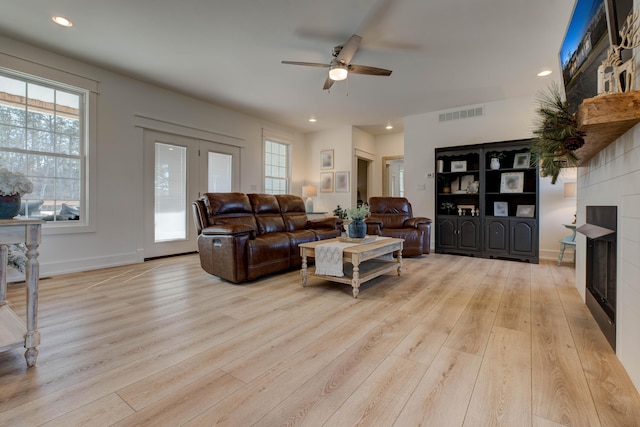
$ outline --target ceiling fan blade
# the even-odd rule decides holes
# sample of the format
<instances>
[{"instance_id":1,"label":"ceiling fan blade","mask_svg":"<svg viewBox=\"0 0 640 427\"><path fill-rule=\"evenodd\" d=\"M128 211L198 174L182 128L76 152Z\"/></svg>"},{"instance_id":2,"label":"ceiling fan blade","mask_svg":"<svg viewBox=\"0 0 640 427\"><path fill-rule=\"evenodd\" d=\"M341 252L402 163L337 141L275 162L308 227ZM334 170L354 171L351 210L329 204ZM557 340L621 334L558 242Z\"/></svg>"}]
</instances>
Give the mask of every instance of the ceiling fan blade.
<instances>
[{"instance_id":1,"label":"ceiling fan blade","mask_svg":"<svg viewBox=\"0 0 640 427\"><path fill-rule=\"evenodd\" d=\"M336 58L336 60L345 64L349 63L357 51L359 47L362 37L354 34L349 39L343 46L339 54Z\"/></svg>"},{"instance_id":2,"label":"ceiling fan blade","mask_svg":"<svg viewBox=\"0 0 640 427\"><path fill-rule=\"evenodd\" d=\"M356 74L374 75L381 76L388 76L392 74L392 70L383 69L374 67L366 66L352 64L348 66L348 72Z\"/></svg>"},{"instance_id":3,"label":"ceiling fan blade","mask_svg":"<svg viewBox=\"0 0 640 427\"><path fill-rule=\"evenodd\" d=\"M329 68L330 64L316 63L307 62L289 61L281 61L282 64L294 65L309 66L318 67Z\"/></svg>"},{"instance_id":4,"label":"ceiling fan blade","mask_svg":"<svg viewBox=\"0 0 640 427\"><path fill-rule=\"evenodd\" d=\"M328 75L324 83L323 90L327 90L330 89L334 82Z\"/></svg>"}]
</instances>

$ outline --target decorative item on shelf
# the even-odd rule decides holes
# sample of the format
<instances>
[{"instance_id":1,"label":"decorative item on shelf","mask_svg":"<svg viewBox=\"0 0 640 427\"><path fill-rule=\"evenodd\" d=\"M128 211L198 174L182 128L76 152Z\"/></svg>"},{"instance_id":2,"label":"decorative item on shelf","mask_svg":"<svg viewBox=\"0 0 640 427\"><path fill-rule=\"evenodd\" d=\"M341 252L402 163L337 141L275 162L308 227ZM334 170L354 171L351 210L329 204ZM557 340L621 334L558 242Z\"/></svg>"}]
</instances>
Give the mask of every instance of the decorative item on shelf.
<instances>
[{"instance_id":1,"label":"decorative item on shelf","mask_svg":"<svg viewBox=\"0 0 640 427\"><path fill-rule=\"evenodd\" d=\"M313 185L307 185L302 187L302 194L303 198L306 198L305 205L305 209L306 213L311 213L314 211L313 202L312 198L317 196L317 186Z\"/></svg>"},{"instance_id":2,"label":"decorative item on shelf","mask_svg":"<svg viewBox=\"0 0 640 427\"><path fill-rule=\"evenodd\" d=\"M467 210L468 210L470 215L474 217L475 211L475 205L458 205L458 213L460 216L467 215Z\"/></svg>"},{"instance_id":3,"label":"decorative item on shelf","mask_svg":"<svg viewBox=\"0 0 640 427\"><path fill-rule=\"evenodd\" d=\"M467 161L465 160L463 161L451 161L451 172L463 172L467 171Z\"/></svg>"},{"instance_id":4,"label":"decorative item on shelf","mask_svg":"<svg viewBox=\"0 0 640 427\"><path fill-rule=\"evenodd\" d=\"M551 176L551 184L555 184L562 168L577 166L579 160L573 151L583 147L585 133L578 129L574 115L569 113L567 101L563 101L557 83L552 83L549 87L549 93L539 93L538 99L540 106L537 110L539 121L534 132L536 136L531 145L531 152L534 156L534 160L540 167L540 176Z\"/></svg>"},{"instance_id":5,"label":"decorative item on shelf","mask_svg":"<svg viewBox=\"0 0 640 427\"><path fill-rule=\"evenodd\" d=\"M501 169L500 168L500 159L501 159L505 158L505 154L501 152L496 151L488 153L490 158L491 158L490 165L490 169L495 170Z\"/></svg>"},{"instance_id":6,"label":"decorative item on shelf","mask_svg":"<svg viewBox=\"0 0 640 427\"><path fill-rule=\"evenodd\" d=\"M468 182L467 187L467 193L474 194L478 193L479 191L479 181L475 180L476 181L472 181Z\"/></svg>"},{"instance_id":7,"label":"decorative item on shelf","mask_svg":"<svg viewBox=\"0 0 640 427\"><path fill-rule=\"evenodd\" d=\"M0 219L11 219L18 215L20 210L21 196L30 192L33 191L33 183L21 173L12 172L5 168L0 168Z\"/></svg>"},{"instance_id":8,"label":"decorative item on shelf","mask_svg":"<svg viewBox=\"0 0 640 427\"><path fill-rule=\"evenodd\" d=\"M437 160L437 173L443 173L444 164L443 160Z\"/></svg>"},{"instance_id":9,"label":"decorative item on shelf","mask_svg":"<svg viewBox=\"0 0 640 427\"><path fill-rule=\"evenodd\" d=\"M640 45L640 10L636 10L628 16L625 23L620 31L621 41L619 45L612 45L608 53L607 57L598 68L598 84L597 89L598 95L630 92L634 90L635 84L635 54L624 63L622 59L622 50L632 50Z\"/></svg>"},{"instance_id":10,"label":"decorative item on shelf","mask_svg":"<svg viewBox=\"0 0 640 427\"><path fill-rule=\"evenodd\" d=\"M501 176L500 193L522 193L524 188L524 172L513 172L511 173L502 173Z\"/></svg>"},{"instance_id":11,"label":"decorative item on shelf","mask_svg":"<svg viewBox=\"0 0 640 427\"><path fill-rule=\"evenodd\" d=\"M508 216L508 204L507 202L499 201L495 201L494 204L494 216L504 217Z\"/></svg>"},{"instance_id":12,"label":"decorative item on shelf","mask_svg":"<svg viewBox=\"0 0 640 427\"><path fill-rule=\"evenodd\" d=\"M350 238L364 238L366 235L366 231L367 227L363 219L370 213L368 204L364 204L359 207L354 207L346 209L348 217L351 219L351 223L348 226L348 233Z\"/></svg>"},{"instance_id":13,"label":"decorative item on shelf","mask_svg":"<svg viewBox=\"0 0 640 427\"><path fill-rule=\"evenodd\" d=\"M441 204L441 209L445 210L446 211L448 215L452 213L450 212L456 208L455 204L450 202L445 202Z\"/></svg>"},{"instance_id":14,"label":"decorative item on shelf","mask_svg":"<svg viewBox=\"0 0 640 427\"><path fill-rule=\"evenodd\" d=\"M529 168L530 164L530 153L526 152L528 153L517 153L514 157L514 162L513 167L514 169L523 168Z\"/></svg>"},{"instance_id":15,"label":"decorative item on shelf","mask_svg":"<svg viewBox=\"0 0 640 427\"><path fill-rule=\"evenodd\" d=\"M535 205L518 205L517 207L516 216L519 217L526 217L533 218L535 213Z\"/></svg>"}]
</instances>

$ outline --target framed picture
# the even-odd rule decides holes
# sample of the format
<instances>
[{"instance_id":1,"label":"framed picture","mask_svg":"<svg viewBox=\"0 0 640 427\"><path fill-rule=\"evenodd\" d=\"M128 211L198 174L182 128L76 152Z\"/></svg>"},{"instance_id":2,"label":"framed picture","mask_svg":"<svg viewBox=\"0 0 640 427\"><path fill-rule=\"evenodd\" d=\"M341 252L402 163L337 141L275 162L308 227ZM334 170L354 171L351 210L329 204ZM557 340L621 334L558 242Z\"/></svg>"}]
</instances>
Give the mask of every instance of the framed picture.
<instances>
[{"instance_id":1,"label":"framed picture","mask_svg":"<svg viewBox=\"0 0 640 427\"><path fill-rule=\"evenodd\" d=\"M494 216L497 216L504 217L508 216L508 203L506 202L501 202L497 201L495 202L494 203Z\"/></svg>"},{"instance_id":2,"label":"framed picture","mask_svg":"<svg viewBox=\"0 0 640 427\"><path fill-rule=\"evenodd\" d=\"M524 184L524 172L515 172L511 173L502 173L501 178L500 193L522 193Z\"/></svg>"},{"instance_id":3,"label":"framed picture","mask_svg":"<svg viewBox=\"0 0 640 427\"><path fill-rule=\"evenodd\" d=\"M535 205L518 205L517 208L516 216L519 217L526 217L533 218L535 214Z\"/></svg>"},{"instance_id":4,"label":"framed picture","mask_svg":"<svg viewBox=\"0 0 640 427\"><path fill-rule=\"evenodd\" d=\"M348 192L349 190L349 172L335 172L335 191L338 192Z\"/></svg>"},{"instance_id":5,"label":"framed picture","mask_svg":"<svg viewBox=\"0 0 640 427\"><path fill-rule=\"evenodd\" d=\"M530 153L517 153L516 155L515 153L513 168L529 168L530 164Z\"/></svg>"},{"instance_id":6,"label":"framed picture","mask_svg":"<svg viewBox=\"0 0 640 427\"><path fill-rule=\"evenodd\" d=\"M334 167L334 150L325 150L321 151L321 169L333 169Z\"/></svg>"},{"instance_id":7,"label":"framed picture","mask_svg":"<svg viewBox=\"0 0 640 427\"><path fill-rule=\"evenodd\" d=\"M333 186L333 180L334 176L333 172L324 172L320 174L320 191L323 192L332 192L334 191Z\"/></svg>"},{"instance_id":8,"label":"framed picture","mask_svg":"<svg viewBox=\"0 0 640 427\"><path fill-rule=\"evenodd\" d=\"M467 170L467 161L451 161L451 172L463 172Z\"/></svg>"}]
</instances>

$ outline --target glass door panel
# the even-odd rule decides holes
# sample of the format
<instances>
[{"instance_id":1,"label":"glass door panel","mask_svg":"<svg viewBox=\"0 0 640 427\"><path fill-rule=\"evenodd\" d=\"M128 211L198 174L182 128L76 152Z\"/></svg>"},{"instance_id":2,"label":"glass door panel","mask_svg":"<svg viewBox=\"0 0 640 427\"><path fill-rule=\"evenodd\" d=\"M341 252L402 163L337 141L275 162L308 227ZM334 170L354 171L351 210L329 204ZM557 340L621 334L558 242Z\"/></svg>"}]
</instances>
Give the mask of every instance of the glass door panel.
<instances>
[{"instance_id":1,"label":"glass door panel","mask_svg":"<svg viewBox=\"0 0 640 427\"><path fill-rule=\"evenodd\" d=\"M187 148L171 144L156 142L155 147L154 221L154 242L164 242L178 239L183 240L187 238L187 183Z\"/></svg>"}]
</instances>

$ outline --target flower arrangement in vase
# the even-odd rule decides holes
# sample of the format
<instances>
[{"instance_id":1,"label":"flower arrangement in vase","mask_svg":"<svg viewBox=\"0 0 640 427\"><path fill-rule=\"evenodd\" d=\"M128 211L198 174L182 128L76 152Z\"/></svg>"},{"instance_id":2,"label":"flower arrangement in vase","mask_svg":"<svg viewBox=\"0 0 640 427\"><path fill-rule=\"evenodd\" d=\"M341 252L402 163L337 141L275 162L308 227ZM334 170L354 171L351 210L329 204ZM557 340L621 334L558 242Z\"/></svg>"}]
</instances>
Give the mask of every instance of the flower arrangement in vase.
<instances>
[{"instance_id":1,"label":"flower arrangement in vase","mask_svg":"<svg viewBox=\"0 0 640 427\"><path fill-rule=\"evenodd\" d=\"M351 220L348 226L349 237L354 238L364 238L366 235L366 225L364 219L370 212L368 204L362 204L361 206L348 208L346 209L347 215Z\"/></svg>"},{"instance_id":2,"label":"flower arrangement in vase","mask_svg":"<svg viewBox=\"0 0 640 427\"><path fill-rule=\"evenodd\" d=\"M12 172L5 168L0 168L0 219L10 219L16 216L19 212L20 208L21 196L30 192L33 191L33 183L21 173Z\"/></svg>"}]
</instances>

